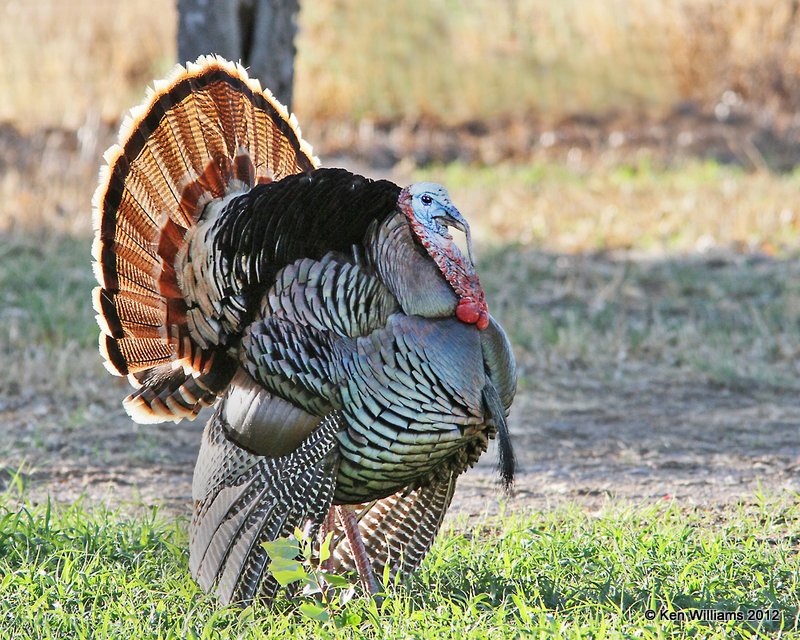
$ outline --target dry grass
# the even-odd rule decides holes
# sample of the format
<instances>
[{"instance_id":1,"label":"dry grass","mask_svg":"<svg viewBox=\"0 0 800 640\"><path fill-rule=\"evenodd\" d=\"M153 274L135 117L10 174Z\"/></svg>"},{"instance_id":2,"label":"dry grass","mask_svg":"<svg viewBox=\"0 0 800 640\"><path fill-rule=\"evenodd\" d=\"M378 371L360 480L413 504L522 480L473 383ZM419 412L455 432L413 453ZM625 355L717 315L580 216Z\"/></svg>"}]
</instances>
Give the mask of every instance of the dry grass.
<instances>
[{"instance_id":1,"label":"dry grass","mask_svg":"<svg viewBox=\"0 0 800 640\"><path fill-rule=\"evenodd\" d=\"M303 117L348 119L360 115L386 119L428 117L449 123L482 118L537 115L547 120L573 113L597 113L611 110L664 112L678 102L692 99L713 106L727 90L757 103L775 101L797 106L800 90L795 80L800 70L800 21L795 4L789 0L620 0L586 1L482 0L389 3L380 11L366 10L363 0L306 3L303 16L304 31L299 42L297 109Z\"/></svg>"},{"instance_id":2,"label":"dry grass","mask_svg":"<svg viewBox=\"0 0 800 640\"><path fill-rule=\"evenodd\" d=\"M10 120L26 128L39 125L72 128L87 127L85 135L90 135L101 119L116 120L124 110L141 100L145 86L172 66L174 60L175 4L167 0L121 3L110 0L65 2L46 0L42 2L20 2L1 0L0 5L0 42L2 46L3 63L0 68L0 122Z\"/></svg>"},{"instance_id":3,"label":"dry grass","mask_svg":"<svg viewBox=\"0 0 800 640\"><path fill-rule=\"evenodd\" d=\"M629 255L599 256L553 254L526 248L505 246L486 254L480 269L492 311L510 334L521 371L521 388L536 388L545 384L575 385L577 379L611 385L617 394L643 383L660 384L690 380L738 392L757 393L759 389L795 393L798 389L800 339L793 319L800 313L800 267L796 260L784 261L728 254L710 257L631 259Z\"/></svg>"},{"instance_id":4,"label":"dry grass","mask_svg":"<svg viewBox=\"0 0 800 640\"><path fill-rule=\"evenodd\" d=\"M571 113L645 109L663 112L682 100L693 99L712 106L727 89L749 100L797 106L800 89L795 79L800 68L800 22L792 0L606 0L590 3L579 0L476 0L384 3L379 10L364 0L319 0L303 3L298 43L296 110L304 119L401 118L430 117L447 122L536 114L548 120ZM144 85L170 68L175 55L175 3L165 0L143 0L133 3L43 0L35 3L0 0L0 35L4 63L0 69L0 121L10 120L21 124L92 128L99 119L115 119L141 96Z\"/></svg>"},{"instance_id":5,"label":"dry grass","mask_svg":"<svg viewBox=\"0 0 800 640\"><path fill-rule=\"evenodd\" d=\"M97 331L90 303L90 292L93 285L88 241L66 238L33 238L20 235L10 236L0 234L0 357L10 365L0 369L0 411L33 401L47 405L55 401L68 411L78 403L86 403L96 392L95 383L102 371L97 355Z\"/></svg>"},{"instance_id":6,"label":"dry grass","mask_svg":"<svg viewBox=\"0 0 800 640\"><path fill-rule=\"evenodd\" d=\"M435 179L447 184L455 200L474 226L482 260L481 272L494 312L510 330L523 370L570 378L576 366L592 378L615 372L638 376L643 366L652 375L685 375L735 388L756 384L793 389L799 350L794 319L800 311L796 254L800 201L797 175L751 174L709 163L659 171L643 163L638 167L593 165L589 170L549 163L481 169L457 164L417 171L394 179ZM93 281L89 267L90 195L95 185L95 158L82 160L80 150L50 143L39 172L9 167L0 186L0 353L18 365L0 372L0 395L33 397L43 391L63 393L77 400L91 396L91 388L109 382L96 354L96 330L88 297ZM24 181L29 184L23 193L4 189ZM94 372L76 381L74 371Z\"/></svg>"},{"instance_id":7,"label":"dry grass","mask_svg":"<svg viewBox=\"0 0 800 640\"><path fill-rule=\"evenodd\" d=\"M655 168L646 159L632 164L605 164L600 157L584 157L573 163L538 162L482 168L470 167L457 163L443 167L429 167L413 172L410 177L438 181L447 185L456 202L460 204L477 226L476 237L490 243L518 242L564 252L629 249L648 254L703 252L722 248L778 254L795 250L800 233L800 174L747 173L735 167L708 162L691 162L675 168Z\"/></svg>"},{"instance_id":8,"label":"dry grass","mask_svg":"<svg viewBox=\"0 0 800 640\"><path fill-rule=\"evenodd\" d=\"M460 163L408 170L399 167L393 176L396 181L435 180L447 185L456 203L472 222L478 241L485 245L515 242L563 252L630 249L649 254L700 252L729 248L780 256L793 251L800 236L800 173L749 172L710 162L693 162L670 168L656 168L646 159L627 164L605 163L602 157L582 156L579 161L563 163L535 159L527 164L505 164L481 168ZM95 187L100 155L111 139L110 131L83 146L68 132L56 131L23 137L0 138L0 233L39 237L55 233L87 238L91 231L90 198ZM14 162L3 160L12 155Z\"/></svg>"},{"instance_id":9,"label":"dry grass","mask_svg":"<svg viewBox=\"0 0 800 640\"><path fill-rule=\"evenodd\" d=\"M524 492L546 503L620 484L621 495L662 496L678 487L689 504L711 494L727 505L756 476L771 490L796 486L796 397L800 388L800 260L800 173L749 172L701 160L667 167L625 144L611 154L567 143L546 156L539 145L518 165L486 159L487 167L456 163L419 169L406 161L388 176L400 182L419 179L443 181L477 231L481 275L491 309L511 335L521 377L511 428L530 478ZM0 478L26 460L40 491L66 501L85 493L97 500L166 502L182 513L190 499L189 471L196 453L200 425L132 427L119 406L130 387L102 370L90 297L90 202L103 149L111 143L119 114L142 99L145 85L166 72L174 57L174 1L0 2L0 357L6 366L0 368ZM800 38L792 0L736 0L478 0L382 3L380 12L363 0L307 0L302 17L296 107L302 121L427 118L448 123L520 117L557 120L570 112L616 110L667 111L678 100L694 99L711 108L729 89L728 102L749 98L769 107L798 105ZM24 620L44 619L80 633L116 621L134 637L153 621L94 606L98 622L80 613L86 589L68 594L33 562L33 574L55 584L43 609L39 591L18 580ZM595 615L599 637L641 622L603 596L604 609L577 598L572 617L557 621L549 602L524 623L531 629L578 634ZM545 577L546 586L561 581L569 593L587 594L609 578L607 557L598 564L581 549L543 547L539 534L520 547L519 558L502 557L498 576L540 547L552 557L577 558L574 581L568 570ZM750 543L755 568L778 566L778 574L755 573L794 615L796 577ZM222 628L227 621L193 610L197 595L189 592L192 617L176 606L173 626L152 598L126 610L156 610L163 629ZM779 532L762 516L743 529L743 540L790 551L784 531L798 515L775 511ZM710 594L739 604L763 602L740 556L727 555L745 578ZM707 558L690 554L688 568L719 574L721 553L702 539ZM111 549L116 555L128 529L111 524ZM152 580L126 589L135 596L164 588ZM430 558L439 572L459 559L434 553ZM111 563L94 577L131 575ZM61 563L86 560L57 547ZM5 539L26 541L35 533L23 528ZM721 537L722 549L739 549L741 540ZM617 581L621 593L630 594L637 580ZM617 528L610 537L615 554L624 535ZM660 584L642 596L660 598L666 593ZM685 550L686 535L679 536L669 549ZM540 575L548 560L527 563ZM695 533L705 531L707 522L689 522ZM486 488L472 505L485 505ZM585 572L596 565L603 569L597 577ZM650 547L627 545L640 555ZM515 599L509 616L521 616ZM488 556L498 557L493 539Z\"/></svg>"},{"instance_id":10,"label":"dry grass","mask_svg":"<svg viewBox=\"0 0 800 640\"><path fill-rule=\"evenodd\" d=\"M67 235L87 238L91 232L91 198L97 183L98 171L104 150L113 140L109 131L97 129L93 135L84 137L78 132L57 129L21 134L13 130L0 128L0 233L23 236L27 238L45 238L54 235Z\"/></svg>"},{"instance_id":11,"label":"dry grass","mask_svg":"<svg viewBox=\"0 0 800 640\"><path fill-rule=\"evenodd\" d=\"M536 2L468 0L462 2L392 3L379 12L366 11L359 0L309 4L304 19L310 44L301 50L299 75L297 95L298 110L305 116L343 118L353 114L382 119L425 116L448 122L498 116L520 116L535 112L560 115L567 112L661 105L676 100L677 82L670 72L669 37L677 8L648 0L629 2L614 0L590 4L576 0L565 2ZM643 26L650 22L661 26L656 37Z\"/></svg>"}]
</instances>

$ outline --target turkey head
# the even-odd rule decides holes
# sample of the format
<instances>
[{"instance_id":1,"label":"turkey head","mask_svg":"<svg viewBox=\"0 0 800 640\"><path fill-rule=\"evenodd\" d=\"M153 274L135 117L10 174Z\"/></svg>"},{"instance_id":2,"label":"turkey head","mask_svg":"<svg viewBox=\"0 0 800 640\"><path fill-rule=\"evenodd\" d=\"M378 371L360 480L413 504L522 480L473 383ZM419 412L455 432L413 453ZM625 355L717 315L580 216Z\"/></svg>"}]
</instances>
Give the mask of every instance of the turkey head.
<instances>
[{"instance_id":1,"label":"turkey head","mask_svg":"<svg viewBox=\"0 0 800 640\"><path fill-rule=\"evenodd\" d=\"M458 298L455 313L457 319L467 324L475 324L481 331L489 326L489 315L484 293L474 266L471 233L468 223L451 201L447 190L440 184L424 182L412 184L401 191L398 203L400 209L406 216L414 234L427 253L434 261ZM447 228L452 226L466 235L468 255L464 256Z\"/></svg>"}]
</instances>

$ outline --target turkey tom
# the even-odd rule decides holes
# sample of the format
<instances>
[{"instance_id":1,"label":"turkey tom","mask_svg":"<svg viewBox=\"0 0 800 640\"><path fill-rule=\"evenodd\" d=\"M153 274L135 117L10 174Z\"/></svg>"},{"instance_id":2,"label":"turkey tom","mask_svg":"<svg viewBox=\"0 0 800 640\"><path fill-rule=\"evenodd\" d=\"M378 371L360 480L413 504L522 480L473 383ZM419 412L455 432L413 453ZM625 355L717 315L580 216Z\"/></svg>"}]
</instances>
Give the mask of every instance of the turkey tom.
<instances>
[{"instance_id":1,"label":"turkey tom","mask_svg":"<svg viewBox=\"0 0 800 640\"><path fill-rule=\"evenodd\" d=\"M193 483L194 513L190 529L190 570L201 586L226 602L273 598L279 591L262 544L302 529L315 536L334 530L334 569L359 569L369 591L377 588L373 573L413 571L429 549L452 497L457 476L476 462L491 438L498 436L502 481L509 487L515 465L506 420L516 387L514 359L505 333L491 315L474 265L470 227L441 184L418 183L402 188L386 180L374 181L341 169L319 168L293 117L238 66L216 57L205 57L176 70L123 122L119 143L108 150L95 199L95 271L99 284L93 295L105 365L111 373L127 376L136 389L124 402L125 409L139 422L193 419L205 405L215 407L204 434ZM460 249L448 229L466 234L466 253Z\"/></svg>"}]
</instances>

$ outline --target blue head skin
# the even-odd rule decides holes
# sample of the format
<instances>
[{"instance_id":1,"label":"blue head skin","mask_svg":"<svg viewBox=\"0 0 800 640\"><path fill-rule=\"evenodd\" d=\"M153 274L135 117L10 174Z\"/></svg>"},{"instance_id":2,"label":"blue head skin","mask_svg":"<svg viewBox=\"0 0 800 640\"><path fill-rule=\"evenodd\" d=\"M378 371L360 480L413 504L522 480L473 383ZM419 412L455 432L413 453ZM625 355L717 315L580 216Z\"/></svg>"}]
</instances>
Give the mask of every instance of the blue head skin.
<instances>
[{"instance_id":1,"label":"blue head skin","mask_svg":"<svg viewBox=\"0 0 800 640\"><path fill-rule=\"evenodd\" d=\"M401 191L398 203L401 211L405 214L416 237L439 268L459 299L455 312L456 317L463 322L476 325L481 330L488 326L489 318L485 297L472 261L473 252L470 228L466 220L452 203L446 189L439 184L423 182L412 184ZM458 229L466 235L468 255L464 256L448 231L448 226Z\"/></svg>"}]
</instances>

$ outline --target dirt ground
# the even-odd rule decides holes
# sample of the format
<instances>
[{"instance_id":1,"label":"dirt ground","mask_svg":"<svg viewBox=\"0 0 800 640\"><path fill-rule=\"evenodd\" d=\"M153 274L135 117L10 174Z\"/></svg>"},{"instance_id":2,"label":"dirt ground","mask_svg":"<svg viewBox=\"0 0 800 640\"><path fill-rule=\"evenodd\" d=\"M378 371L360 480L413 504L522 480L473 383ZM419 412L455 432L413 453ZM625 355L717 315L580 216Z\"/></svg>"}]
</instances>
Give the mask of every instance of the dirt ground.
<instances>
[{"instance_id":1,"label":"dirt ground","mask_svg":"<svg viewBox=\"0 0 800 640\"><path fill-rule=\"evenodd\" d=\"M642 376L639 382L628 382L623 386L586 381L577 376L572 384L537 383L533 391L520 394L513 407L510 425L519 466L513 497L507 500L506 509L549 509L571 501L592 512L611 499L635 504L673 499L688 507L717 507L752 499L758 490L771 494L800 491L800 441L797 437L800 411L796 398L765 392L753 394L720 390L714 387ZM51 417L53 408L45 404L3 407L0 418L13 437L0 464L8 472L25 463L22 474L30 500L41 501L48 495L63 503L83 498L86 502L137 509L159 504L162 513L187 516L191 510L191 476L206 412L194 422L159 425L135 425L120 410L91 405L88 410L89 425L67 426ZM494 449L488 451L473 469L461 478L450 514L473 516L496 513L501 507ZM113 380L107 394L123 398L125 387Z\"/></svg>"},{"instance_id":2,"label":"dirt ground","mask_svg":"<svg viewBox=\"0 0 800 640\"><path fill-rule=\"evenodd\" d=\"M794 393L766 388L732 391L697 379L683 379L654 367L628 379L600 381L576 371L573 379L562 375L555 381L544 376L528 383L513 405L510 426L519 465L513 496L504 499L497 480L495 451L491 449L459 482L451 513L473 515L498 512L504 502L508 509L549 509L571 501L590 511L601 508L609 499L639 503L673 499L688 506L717 506L752 500L756 491L800 493L800 406ZM191 510L191 477L207 412L191 423L152 425L136 425L123 412L120 402L130 389L125 382L105 376L101 382L90 380L94 404L70 400L81 408L65 408L58 397L27 399L0 396L0 489L13 483L14 471L20 469L27 498L35 502L50 498L69 503L82 497L91 504L121 505L134 510L156 504L167 514L187 516ZM376 163L368 175L383 177ZM360 170L358 157L345 166Z\"/></svg>"}]
</instances>

